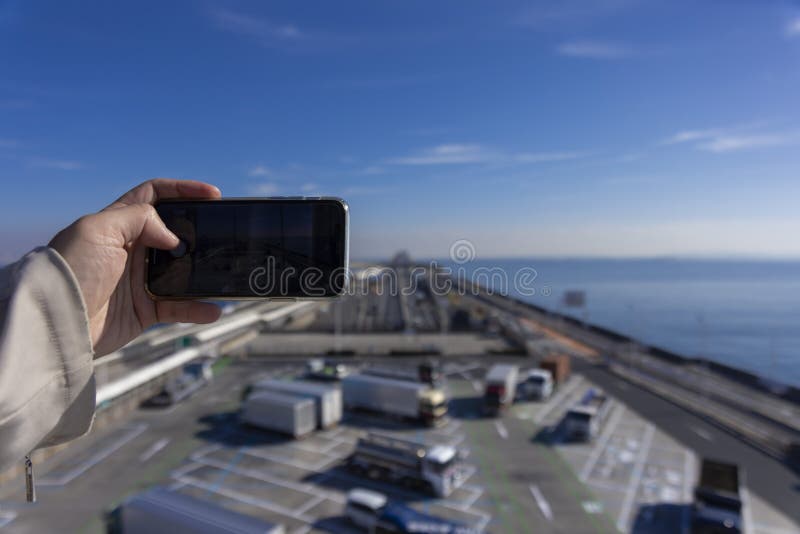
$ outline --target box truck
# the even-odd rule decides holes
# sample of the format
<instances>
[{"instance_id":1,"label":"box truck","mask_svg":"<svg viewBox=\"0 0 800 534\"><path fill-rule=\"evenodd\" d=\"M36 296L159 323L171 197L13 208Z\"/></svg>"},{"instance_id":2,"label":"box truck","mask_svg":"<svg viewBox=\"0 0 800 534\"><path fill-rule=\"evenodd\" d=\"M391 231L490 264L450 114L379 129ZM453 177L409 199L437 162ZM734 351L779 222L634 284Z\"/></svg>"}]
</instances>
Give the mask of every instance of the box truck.
<instances>
[{"instance_id":1,"label":"box truck","mask_svg":"<svg viewBox=\"0 0 800 534\"><path fill-rule=\"evenodd\" d=\"M569 354L558 354L544 357L541 361L539 367L548 370L551 374L556 385L562 385L569 377L571 369Z\"/></svg>"},{"instance_id":2,"label":"box truck","mask_svg":"<svg viewBox=\"0 0 800 534\"><path fill-rule=\"evenodd\" d=\"M108 516L108 532L126 534L150 534L159 532L205 534L225 533L230 534L285 534L283 525L270 523L260 519L229 510L209 501L199 499L160 487L156 487L134 496L125 501Z\"/></svg>"},{"instance_id":3,"label":"box truck","mask_svg":"<svg viewBox=\"0 0 800 534\"><path fill-rule=\"evenodd\" d=\"M496 415L503 409L513 403L516 392L519 371L518 366L511 364L496 364L491 367L487 373L485 378L484 401L484 408L487 414Z\"/></svg>"},{"instance_id":4,"label":"box truck","mask_svg":"<svg viewBox=\"0 0 800 534\"><path fill-rule=\"evenodd\" d=\"M255 391L247 397L243 404L240 416L242 422L253 426L286 434L298 438L303 437L316 429L317 423L315 403L313 399L300 397L288 394L261 390L263 391Z\"/></svg>"},{"instance_id":5,"label":"box truck","mask_svg":"<svg viewBox=\"0 0 800 534\"><path fill-rule=\"evenodd\" d=\"M250 392L271 391L312 399L315 403L316 414L319 427L323 429L331 428L337 425L342 419L343 407L341 390L337 386L298 380L294 381L273 379L265 379L252 384Z\"/></svg>"},{"instance_id":6,"label":"box truck","mask_svg":"<svg viewBox=\"0 0 800 534\"><path fill-rule=\"evenodd\" d=\"M590 441L596 437L608 414L611 402L602 390L592 388L588 390L577 404L568 410L565 416L565 429L568 439L579 441Z\"/></svg>"},{"instance_id":7,"label":"box truck","mask_svg":"<svg viewBox=\"0 0 800 534\"><path fill-rule=\"evenodd\" d=\"M446 396L442 390L417 382L364 374L355 374L344 378L341 383L344 404L347 409L360 409L374 411L402 418L417 420L431 426L442 423L447 412Z\"/></svg>"}]
</instances>

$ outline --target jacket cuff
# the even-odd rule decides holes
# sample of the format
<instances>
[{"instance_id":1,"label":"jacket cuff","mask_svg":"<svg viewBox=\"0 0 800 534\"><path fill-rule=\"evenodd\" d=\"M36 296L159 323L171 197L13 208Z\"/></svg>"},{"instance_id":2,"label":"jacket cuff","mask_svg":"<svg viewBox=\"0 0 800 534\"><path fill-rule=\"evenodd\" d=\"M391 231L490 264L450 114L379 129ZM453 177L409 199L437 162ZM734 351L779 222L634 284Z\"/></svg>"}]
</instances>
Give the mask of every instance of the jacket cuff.
<instances>
[{"instance_id":1,"label":"jacket cuff","mask_svg":"<svg viewBox=\"0 0 800 534\"><path fill-rule=\"evenodd\" d=\"M27 346L24 368L17 370L26 375L14 378L26 384L20 391L27 394L10 422L11 434L32 449L56 445L83 435L91 429L95 407L94 356L86 309L78 282L64 258L52 248L40 247L29 253L15 266L12 278L16 289L9 306L18 310L10 315L17 324L9 324L5 335L17 338L13 345L20 347ZM28 339L18 339L26 334Z\"/></svg>"}]
</instances>

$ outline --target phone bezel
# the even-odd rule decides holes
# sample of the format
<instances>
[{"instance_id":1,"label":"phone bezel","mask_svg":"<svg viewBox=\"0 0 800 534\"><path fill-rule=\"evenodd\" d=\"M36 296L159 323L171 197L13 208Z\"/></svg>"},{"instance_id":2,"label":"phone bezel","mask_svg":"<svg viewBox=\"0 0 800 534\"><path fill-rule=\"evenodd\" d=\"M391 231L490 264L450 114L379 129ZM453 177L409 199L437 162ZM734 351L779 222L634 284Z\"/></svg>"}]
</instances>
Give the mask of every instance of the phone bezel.
<instances>
[{"instance_id":1,"label":"phone bezel","mask_svg":"<svg viewBox=\"0 0 800 534\"><path fill-rule=\"evenodd\" d=\"M272 202L308 202L323 201L334 202L340 205L344 214L345 233L344 256L344 269L347 274L350 270L349 246L350 234L350 211L348 203L340 197L326 196L286 196L284 197L234 197L215 199L203 199L169 198L160 199L153 205L157 207L161 203L170 203L183 202L190 203L207 202L211 203ZM148 248L145 258L144 287L146 292L151 299L157 301L177 301L200 300L233 301L265 301L286 302L309 301L328 301L339 298L346 293L350 283L349 276L345 276L344 286L341 293L317 297L311 296L296 297L244 296L235 297L214 295L171 296L158 295L152 292L149 286L149 278L150 252Z\"/></svg>"}]
</instances>

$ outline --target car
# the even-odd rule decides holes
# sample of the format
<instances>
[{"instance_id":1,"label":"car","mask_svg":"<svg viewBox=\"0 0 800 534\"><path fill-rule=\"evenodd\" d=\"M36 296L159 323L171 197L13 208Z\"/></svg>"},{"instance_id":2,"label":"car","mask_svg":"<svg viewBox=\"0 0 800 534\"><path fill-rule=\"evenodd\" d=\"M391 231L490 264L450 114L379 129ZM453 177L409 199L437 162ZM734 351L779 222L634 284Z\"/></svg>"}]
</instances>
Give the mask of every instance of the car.
<instances>
[{"instance_id":1,"label":"car","mask_svg":"<svg viewBox=\"0 0 800 534\"><path fill-rule=\"evenodd\" d=\"M530 399L543 400L548 398L552 394L554 385L552 375L549 370L541 369L531 369L518 386L519 396L524 399Z\"/></svg>"},{"instance_id":2,"label":"car","mask_svg":"<svg viewBox=\"0 0 800 534\"><path fill-rule=\"evenodd\" d=\"M354 488L348 492L345 510L345 516L354 524L369 531L375 528L379 520L388 501L386 495L377 492L362 488Z\"/></svg>"}]
</instances>

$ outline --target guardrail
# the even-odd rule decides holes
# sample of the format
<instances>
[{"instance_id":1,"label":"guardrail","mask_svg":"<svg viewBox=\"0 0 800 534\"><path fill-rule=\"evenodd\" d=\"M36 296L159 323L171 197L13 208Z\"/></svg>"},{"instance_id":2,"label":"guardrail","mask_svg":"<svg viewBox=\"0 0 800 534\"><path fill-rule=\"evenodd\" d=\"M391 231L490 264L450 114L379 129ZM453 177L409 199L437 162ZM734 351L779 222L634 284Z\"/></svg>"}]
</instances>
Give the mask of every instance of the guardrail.
<instances>
[{"instance_id":1,"label":"guardrail","mask_svg":"<svg viewBox=\"0 0 800 534\"><path fill-rule=\"evenodd\" d=\"M308 311L311 307L315 306L315 302L300 302L266 312L260 313L245 312L247 316L214 326L196 333L192 336L198 344L192 347L186 348L139 369L122 378L99 387L96 394L96 404L100 405L123 395L170 371L175 369L209 352L214 341L238 330L243 330L261 323L267 323L290 316L301 311Z\"/></svg>"},{"instance_id":2,"label":"guardrail","mask_svg":"<svg viewBox=\"0 0 800 534\"><path fill-rule=\"evenodd\" d=\"M628 381L643 387L670 402L686 409L714 423L750 443L771 456L783 461L788 459L793 443L788 437L781 435L773 429L769 429L764 426L750 422L740 413L732 413L714 401L704 396L683 390L679 390L652 377L617 364L612 364L608 367L615 374Z\"/></svg>"}]
</instances>

